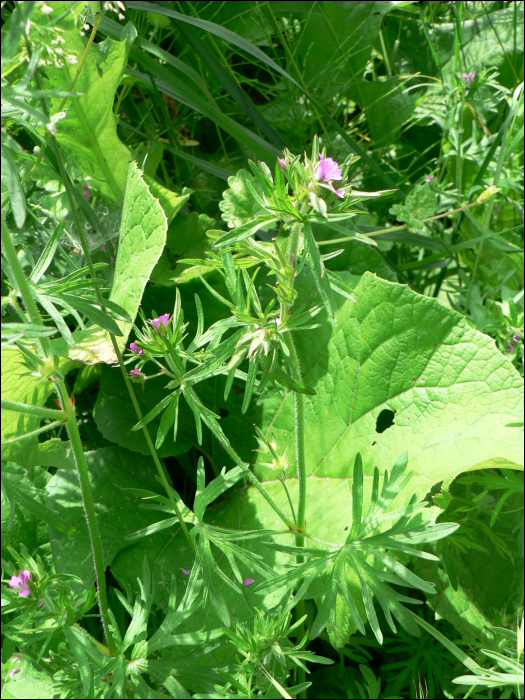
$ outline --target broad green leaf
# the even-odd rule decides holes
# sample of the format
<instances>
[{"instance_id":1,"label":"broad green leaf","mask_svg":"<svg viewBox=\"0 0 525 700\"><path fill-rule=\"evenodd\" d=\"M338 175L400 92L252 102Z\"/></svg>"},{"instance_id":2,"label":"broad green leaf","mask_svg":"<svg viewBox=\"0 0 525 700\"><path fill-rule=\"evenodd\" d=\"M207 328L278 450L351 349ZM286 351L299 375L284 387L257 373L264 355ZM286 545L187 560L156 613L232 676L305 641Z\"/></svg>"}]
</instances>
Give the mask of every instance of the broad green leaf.
<instances>
[{"instance_id":1,"label":"broad green leaf","mask_svg":"<svg viewBox=\"0 0 525 700\"><path fill-rule=\"evenodd\" d=\"M13 668L20 668L20 672L12 676L6 672L3 680L2 689L2 698L27 698L27 700L45 700L54 698L56 694L55 686L52 677L45 672L45 666L39 664L37 669L33 664L25 655L18 661L12 660L8 667Z\"/></svg>"},{"instance_id":2,"label":"broad green leaf","mask_svg":"<svg viewBox=\"0 0 525 700\"><path fill-rule=\"evenodd\" d=\"M113 111L114 98L125 68L131 43L130 35L126 34L123 42L110 39L91 45L81 72L75 83L75 91L83 94L71 98L64 118L57 121L57 138L60 145L76 166L92 178L101 193L115 203L122 204L126 187L130 152L117 136L117 117ZM76 62L67 61L62 69L52 65L46 66L44 88L56 88L57 84L68 88L76 73L77 65L81 60L88 37L81 38L72 16L68 14L60 23L65 41L62 47L65 54L76 56ZM53 8L56 16L72 6L67 2L55 2ZM55 114L62 102L62 98L51 98L51 116ZM83 3L79 7L71 9L75 14L81 12Z\"/></svg>"},{"instance_id":3,"label":"broad green leaf","mask_svg":"<svg viewBox=\"0 0 525 700\"><path fill-rule=\"evenodd\" d=\"M416 104L416 97L414 92L407 92L403 89L404 83L398 76L394 76L383 80L366 81L361 80L353 85L351 92L352 99L365 111L367 122L375 144L389 143L394 139L395 135L410 116Z\"/></svg>"},{"instance_id":4,"label":"broad green leaf","mask_svg":"<svg viewBox=\"0 0 525 700\"><path fill-rule=\"evenodd\" d=\"M483 18L482 30L464 47L464 53L466 65L490 67L496 67L500 73L500 80L503 85L514 85L515 74L510 65L514 66L514 71L518 69L523 60L524 30L524 11L523 6L508 6L503 9L489 14ZM446 72L453 69L453 59L445 68Z\"/></svg>"},{"instance_id":5,"label":"broad green leaf","mask_svg":"<svg viewBox=\"0 0 525 700\"><path fill-rule=\"evenodd\" d=\"M128 312L132 322L117 321L123 335L117 338L120 349L124 349L130 331L139 308L143 293L152 270L159 259L165 244L167 225L166 216L158 200L154 198L135 163L130 163L124 203L118 249L110 300L118 304ZM98 362L115 363L117 359L107 331L91 328L83 332L75 332L77 345L69 350L69 358L88 364L94 364ZM65 346L57 344L57 351L66 352Z\"/></svg>"},{"instance_id":6,"label":"broad green leaf","mask_svg":"<svg viewBox=\"0 0 525 700\"><path fill-rule=\"evenodd\" d=\"M133 426L137 424L137 416L130 401L128 392L119 368L104 368L100 380L100 386L93 412L94 418L98 428L106 439L132 451L149 456L150 452L142 430L132 431ZM173 431L169 430L165 439L157 453L162 457L173 456L187 452L197 442L192 428L193 418L184 410L183 401L180 401L177 440L173 442ZM135 394L144 417L166 397L168 392L164 388L167 380L159 378L147 382L144 390L139 389ZM154 441L162 418L160 414L148 424L148 430Z\"/></svg>"},{"instance_id":7,"label":"broad green leaf","mask_svg":"<svg viewBox=\"0 0 525 700\"><path fill-rule=\"evenodd\" d=\"M308 90L312 90L323 103L336 93L347 89L353 81L357 89L370 54L373 42L379 33L383 16L393 8L394 2L365 2L351 3L329 2L308 3L288 2L273 2L272 9L276 15L295 16L301 21L301 30L294 42L294 59ZM289 65L288 70L296 79L298 76L294 65Z\"/></svg>"},{"instance_id":8,"label":"broad green leaf","mask_svg":"<svg viewBox=\"0 0 525 700\"><path fill-rule=\"evenodd\" d=\"M401 285L393 284L365 272L354 292L358 303L342 302L332 322L327 320L313 333L297 334L296 343L305 382L314 387L318 394L304 399L307 425L307 530L323 541L342 543L352 522L352 504L348 489L356 451L362 452L365 504L369 498L373 468L390 469L401 452L409 450L408 470L414 476L395 501L395 508L407 503L413 493L421 500L433 485L442 481L445 489L460 472L476 468L485 461L500 456L516 469L523 459L520 432L504 426L522 413L522 381L510 362L497 351L491 338L471 329L461 316ZM293 465L294 443L292 394L268 394L262 401L263 427L269 439L272 433L279 449L286 449L289 464L287 486L293 503L297 503L297 484ZM274 513L254 487L234 492L228 502L222 504L224 525L246 529L279 526ZM269 468L254 467L269 493L286 513L290 511L284 488ZM389 428L380 415L389 410L395 422ZM316 290L310 280L310 293ZM277 560L265 560L273 566Z\"/></svg>"},{"instance_id":9,"label":"broad green leaf","mask_svg":"<svg viewBox=\"0 0 525 700\"><path fill-rule=\"evenodd\" d=\"M206 236L206 231L216 226L216 220L209 217L205 214L193 213L177 217L169 226L167 234L166 248L151 276L151 281L158 285L167 286L172 286L176 284L181 284L198 276L193 268L182 262L173 262L173 256L177 259L183 258L200 259L204 260L205 251L209 248L210 242Z\"/></svg>"},{"instance_id":10,"label":"broad green leaf","mask_svg":"<svg viewBox=\"0 0 525 700\"><path fill-rule=\"evenodd\" d=\"M144 173L143 178L146 184L148 185L150 193L158 200L165 213L167 219L168 225L171 223L183 205L189 199L189 194L178 195L177 193L167 189L154 180L153 178Z\"/></svg>"},{"instance_id":11,"label":"broad green leaf","mask_svg":"<svg viewBox=\"0 0 525 700\"><path fill-rule=\"evenodd\" d=\"M446 487L459 472L476 468L484 460L501 457L517 465L523 462L519 431L505 426L522 413L522 382L511 363L497 351L491 338L470 328L462 316L441 306L437 301L419 295L402 285L393 284L365 272L354 291L357 303L345 302L340 305L334 322L326 321L315 333L299 334L295 340L301 361L303 381L318 390L316 397L306 399L306 419L308 426L307 472L318 477L340 477L351 451L352 460L357 451L361 452L365 476L376 463L380 469L389 468L406 448L409 454L408 470L421 478L414 493L422 497L431 484L444 480ZM293 413L291 395L282 400L272 395L263 404L263 429L274 431L281 445L293 445ZM383 410L394 412L394 425L380 433L376 431L376 421ZM337 403L337 413L331 410Z\"/></svg>"},{"instance_id":12,"label":"broad green leaf","mask_svg":"<svg viewBox=\"0 0 525 700\"><path fill-rule=\"evenodd\" d=\"M150 511L140 508L141 497L127 492L125 488L134 488L163 493L162 488L155 479L156 469L152 460L118 447L108 447L85 453L94 501L97 505L97 516L102 540L105 566L109 566L119 550L129 546L124 536L149 525L153 521L152 512L159 516L158 511ZM48 496L45 504L78 530L74 535L67 535L50 528L50 542L57 571L73 573L83 579L90 586L94 579L92 555L77 474L71 471L58 470L47 485ZM173 531L177 530L178 526L174 526Z\"/></svg>"},{"instance_id":13,"label":"broad green leaf","mask_svg":"<svg viewBox=\"0 0 525 700\"><path fill-rule=\"evenodd\" d=\"M25 376L30 371L23 365L23 358L18 348L13 347L2 348L1 367L2 398L28 404L43 405L54 389L50 381L39 381L37 377ZM2 440L31 432L39 427L42 419L37 416L2 410L2 425L1 432ZM2 460L18 462L21 456L39 443L36 437L24 443L9 445L2 448Z\"/></svg>"},{"instance_id":14,"label":"broad green leaf","mask_svg":"<svg viewBox=\"0 0 525 700\"><path fill-rule=\"evenodd\" d=\"M520 605L523 580L523 559L517 554L519 550L517 542L520 521L523 517L523 494L516 494L509 499L494 526L489 527L490 516L496 501L490 509L478 511L476 520L472 522L466 521L477 546L483 547L484 552L467 545L463 552L449 544L457 581L457 591L452 587L449 573L427 561L421 560L413 563L416 574L436 584L437 595L427 596L428 605L435 611L437 616L450 621L462 636L487 640L487 628L501 623L500 611L509 611ZM454 483L451 492L460 498L472 500L474 492L461 484ZM438 547L433 549L443 562L442 550ZM490 490L490 497L503 493ZM461 527L456 534L462 536ZM483 491L480 486L476 491Z\"/></svg>"},{"instance_id":15,"label":"broad green leaf","mask_svg":"<svg viewBox=\"0 0 525 700\"><path fill-rule=\"evenodd\" d=\"M21 443L16 454L16 462L24 467L53 467L67 469L76 469L71 446L69 441L64 441L58 438L53 438L43 442L32 441L30 440Z\"/></svg>"}]
</instances>

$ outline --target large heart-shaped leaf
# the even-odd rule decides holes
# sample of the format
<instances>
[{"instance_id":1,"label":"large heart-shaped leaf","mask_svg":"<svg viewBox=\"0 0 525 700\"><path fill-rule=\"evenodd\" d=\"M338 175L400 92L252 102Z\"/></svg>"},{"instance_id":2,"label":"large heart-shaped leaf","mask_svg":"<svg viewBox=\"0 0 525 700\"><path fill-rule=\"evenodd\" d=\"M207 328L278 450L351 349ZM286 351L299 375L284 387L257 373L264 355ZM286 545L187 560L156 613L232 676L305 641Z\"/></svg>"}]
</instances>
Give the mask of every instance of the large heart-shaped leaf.
<instances>
[{"instance_id":1,"label":"large heart-shaped leaf","mask_svg":"<svg viewBox=\"0 0 525 700\"><path fill-rule=\"evenodd\" d=\"M350 473L356 451L362 454L365 474L371 474L375 464L381 469L389 468L405 449L409 454L408 470L415 474L410 487L421 498L435 482L445 481L445 487L460 472L484 466L493 458L503 458L514 464L524 464L519 430L507 425L519 420L522 413L522 380L512 365L496 348L493 339L472 329L461 315L444 307L435 300L416 294L408 288L365 273L355 289L356 304L345 300L331 323L327 319L319 330L297 336L296 340L304 381L317 390L316 396L306 398L307 445L306 454L308 477L346 478ZM293 396L272 394L263 401L263 430L274 433L281 447L287 446L289 458L293 463ZM272 478L271 472L258 469L263 479ZM389 418L393 420L391 427L385 429ZM292 467L288 476L295 476Z\"/></svg>"}]
</instances>

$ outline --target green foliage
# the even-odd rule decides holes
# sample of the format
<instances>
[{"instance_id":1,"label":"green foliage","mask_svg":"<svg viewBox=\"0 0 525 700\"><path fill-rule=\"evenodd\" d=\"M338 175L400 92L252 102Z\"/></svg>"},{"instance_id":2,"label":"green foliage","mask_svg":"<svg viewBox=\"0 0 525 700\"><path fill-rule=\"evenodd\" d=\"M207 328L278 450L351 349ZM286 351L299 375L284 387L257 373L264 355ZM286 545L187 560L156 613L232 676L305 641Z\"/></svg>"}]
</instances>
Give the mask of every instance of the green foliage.
<instances>
[{"instance_id":1,"label":"green foliage","mask_svg":"<svg viewBox=\"0 0 525 700\"><path fill-rule=\"evenodd\" d=\"M379 2L96 3L39 1L2 4L2 578L2 697L286 698L301 697L523 697L523 160L523 3Z\"/></svg>"},{"instance_id":2,"label":"green foliage","mask_svg":"<svg viewBox=\"0 0 525 700\"><path fill-rule=\"evenodd\" d=\"M438 197L429 184L423 184L416 187L407 198L404 205L397 204L390 208L390 213L396 216L397 220L402 222L406 222L409 230L413 232L422 231L425 227L422 220L432 217L436 212Z\"/></svg>"}]
</instances>

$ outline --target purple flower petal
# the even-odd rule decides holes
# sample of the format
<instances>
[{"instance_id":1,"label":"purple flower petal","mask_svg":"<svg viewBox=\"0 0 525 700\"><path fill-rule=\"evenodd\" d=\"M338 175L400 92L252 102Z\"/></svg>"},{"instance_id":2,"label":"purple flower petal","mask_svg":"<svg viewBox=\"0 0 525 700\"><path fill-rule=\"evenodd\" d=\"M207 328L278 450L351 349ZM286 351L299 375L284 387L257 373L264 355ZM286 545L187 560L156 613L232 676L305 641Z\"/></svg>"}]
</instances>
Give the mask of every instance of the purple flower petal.
<instances>
[{"instance_id":1,"label":"purple flower petal","mask_svg":"<svg viewBox=\"0 0 525 700\"><path fill-rule=\"evenodd\" d=\"M21 669L20 668L16 668L8 672L11 677L20 672Z\"/></svg>"},{"instance_id":2,"label":"purple flower petal","mask_svg":"<svg viewBox=\"0 0 525 700\"><path fill-rule=\"evenodd\" d=\"M82 183L82 186L84 190L83 192L83 196L86 198L90 198L90 192L88 186L84 183Z\"/></svg>"},{"instance_id":3,"label":"purple flower petal","mask_svg":"<svg viewBox=\"0 0 525 700\"><path fill-rule=\"evenodd\" d=\"M251 577L246 577L245 579L244 577L243 584L244 586L248 586L254 583L254 579L250 578Z\"/></svg>"},{"instance_id":4,"label":"purple flower petal","mask_svg":"<svg viewBox=\"0 0 525 700\"><path fill-rule=\"evenodd\" d=\"M25 587L27 583L31 577L31 571L27 570L19 570L19 576L13 575L8 583L9 586L13 588L18 588ZM27 590L29 594L29 589L27 589ZM27 593L23 594L27 596ZM19 594L22 595L22 593Z\"/></svg>"},{"instance_id":5,"label":"purple flower petal","mask_svg":"<svg viewBox=\"0 0 525 700\"><path fill-rule=\"evenodd\" d=\"M141 375L141 371L137 368L134 369L130 371L130 375L136 376L140 376Z\"/></svg>"},{"instance_id":6,"label":"purple flower petal","mask_svg":"<svg viewBox=\"0 0 525 700\"><path fill-rule=\"evenodd\" d=\"M433 180L434 178L435 177L431 174L425 178L425 182L429 182Z\"/></svg>"},{"instance_id":7,"label":"purple flower petal","mask_svg":"<svg viewBox=\"0 0 525 700\"><path fill-rule=\"evenodd\" d=\"M341 198L344 198L344 189L340 189L336 190L335 189L333 190L336 195Z\"/></svg>"},{"instance_id":8,"label":"purple flower petal","mask_svg":"<svg viewBox=\"0 0 525 700\"><path fill-rule=\"evenodd\" d=\"M100 247L100 251L105 252L106 252L106 247L105 243Z\"/></svg>"},{"instance_id":9,"label":"purple flower petal","mask_svg":"<svg viewBox=\"0 0 525 700\"><path fill-rule=\"evenodd\" d=\"M476 73L477 72L473 69L470 74L470 81L472 82L474 80Z\"/></svg>"},{"instance_id":10,"label":"purple flower petal","mask_svg":"<svg viewBox=\"0 0 525 700\"><path fill-rule=\"evenodd\" d=\"M131 342L130 344L130 348L133 353L139 354L143 354L143 349L136 344L135 342Z\"/></svg>"},{"instance_id":11,"label":"purple flower petal","mask_svg":"<svg viewBox=\"0 0 525 700\"><path fill-rule=\"evenodd\" d=\"M514 346L511 344L509 344L509 352L511 355L514 351Z\"/></svg>"},{"instance_id":12,"label":"purple flower petal","mask_svg":"<svg viewBox=\"0 0 525 700\"><path fill-rule=\"evenodd\" d=\"M19 656L15 656L14 658L13 656L13 661L16 663L20 662L21 658Z\"/></svg>"},{"instance_id":13,"label":"purple flower petal","mask_svg":"<svg viewBox=\"0 0 525 700\"><path fill-rule=\"evenodd\" d=\"M25 597L30 594L30 589L27 587L25 587L19 591L19 596L24 597Z\"/></svg>"},{"instance_id":14,"label":"purple flower petal","mask_svg":"<svg viewBox=\"0 0 525 700\"><path fill-rule=\"evenodd\" d=\"M521 342L520 341L519 337L515 335L512 338L512 342L517 343Z\"/></svg>"},{"instance_id":15,"label":"purple flower petal","mask_svg":"<svg viewBox=\"0 0 525 700\"><path fill-rule=\"evenodd\" d=\"M285 169L287 164L285 159L283 158L279 158L277 159L280 166L283 170Z\"/></svg>"},{"instance_id":16,"label":"purple flower petal","mask_svg":"<svg viewBox=\"0 0 525 700\"><path fill-rule=\"evenodd\" d=\"M316 178L328 182L334 180L342 180L342 172L337 163L332 158L324 158L319 154L320 161L317 166L316 173Z\"/></svg>"},{"instance_id":17,"label":"purple flower petal","mask_svg":"<svg viewBox=\"0 0 525 700\"><path fill-rule=\"evenodd\" d=\"M186 569L182 568L182 571L185 576L188 576L190 574L190 570L188 569Z\"/></svg>"},{"instance_id":18,"label":"purple flower petal","mask_svg":"<svg viewBox=\"0 0 525 700\"><path fill-rule=\"evenodd\" d=\"M158 328L156 329L160 329L160 325L161 323L165 326L167 326L170 317L169 313L161 315L157 318L151 319L147 320L151 322Z\"/></svg>"},{"instance_id":19,"label":"purple flower petal","mask_svg":"<svg viewBox=\"0 0 525 700\"><path fill-rule=\"evenodd\" d=\"M38 607L42 607L44 604L43 600L42 602L41 600L38 605Z\"/></svg>"}]
</instances>

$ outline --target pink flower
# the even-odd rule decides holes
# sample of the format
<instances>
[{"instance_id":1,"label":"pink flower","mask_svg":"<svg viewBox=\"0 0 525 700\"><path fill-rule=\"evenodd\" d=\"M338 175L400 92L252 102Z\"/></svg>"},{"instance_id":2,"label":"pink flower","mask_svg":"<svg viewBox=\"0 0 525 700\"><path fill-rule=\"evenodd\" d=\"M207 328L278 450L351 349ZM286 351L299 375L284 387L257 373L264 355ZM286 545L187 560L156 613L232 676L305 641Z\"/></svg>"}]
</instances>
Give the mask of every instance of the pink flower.
<instances>
[{"instance_id":1,"label":"pink flower","mask_svg":"<svg viewBox=\"0 0 525 700\"><path fill-rule=\"evenodd\" d=\"M344 189L335 190L331 182L334 180L342 180L342 172L337 163L332 158L324 158L319 154L320 161L317 166L316 171L316 178L325 182L327 182L331 190L338 196L342 198L344 197Z\"/></svg>"},{"instance_id":2,"label":"pink flower","mask_svg":"<svg viewBox=\"0 0 525 700\"><path fill-rule=\"evenodd\" d=\"M514 347L511 342L508 347L509 347L509 352L511 355L514 351Z\"/></svg>"},{"instance_id":3,"label":"pink flower","mask_svg":"<svg viewBox=\"0 0 525 700\"><path fill-rule=\"evenodd\" d=\"M20 589L19 595L23 597L29 595L30 591L26 584L30 580L31 576L31 571L27 570L19 570L19 576L13 575L8 583L9 587Z\"/></svg>"},{"instance_id":4,"label":"pink flower","mask_svg":"<svg viewBox=\"0 0 525 700\"><path fill-rule=\"evenodd\" d=\"M160 329L160 325L161 323L166 327L168 323L170 317L170 313L165 313L167 314L162 315L157 318L151 319L147 320L151 322L158 328L156 329Z\"/></svg>"},{"instance_id":5,"label":"pink flower","mask_svg":"<svg viewBox=\"0 0 525 700\"><path fill-rule=\"evenodd\" d=\"M38 605L38 607L42 607L44 604L43 600L42 602L41 600Z\"/></svg>"},{"instance_id":6,"label":"pink flower","mask_svg":"<svg viewBox=\"0 0 525 700\"><path fill-rule=\"evenodd\" d=\"M328 182L334 180L342 180L342 173L337 163L332 158L324 158L319 154L320 161L317 166L316 173L316 178Z\"/></svg>"},{"instance_id":7,"label":"pink flower","mask_svg":"<svg viewBox=\"0 0 525 700\"><path fill-rule=\"evenodd\" d=\"M9 675L12 677L16 674L20 672L21 669L20 668L16 668L9 671Z\"/></svg>"},{"instance_id":8,"label":"pink flower","mask_svg":"<svg viewBox=\"0 0 525 700\"><path fill-rule=\"evenodd\" d=\"M101 246L100 251L105 252L106 252L106 247L105 243Z\"/></svg>"},{"instance_id":9,"label":"pink flower","mask_svg":"<svg viewBox=\"0 0 525 700\"><path fill-rule=\"evenodd\" d=\"M429 182L433 180L434 178L435 177L431 174L425 178L425 182Z\"/></svg>"},{"instance_id":10,"label":"pink flower","mask_svg":"<svg viewBox=\"0 0 525 700\"><path fill-rule=\"evenodd\" d=\"M520 342L519 337L518 338L515 334L512 338L512 342L514 343L518 343Z\"/></svg>"},{"instance_id":11,"label":"pink flower","mask_svg":"<svg viewBox=\"0 0 525 700\"><path fill-rule=\"evenodd\" d=\"M249 577L246 577L243 581L243 585L246 586L248 586L254 583L254 579Z\"/></svg>"},{"instance_id":12,"label":"pink flower","mask_svg":"<svg viewBox=\"0 0 525 700\"><path fill-rule=\"evenodd\" d=\"M139 354L143 354L143 349L136 344L135 342L131 342L129 347L133 353Z\"/></svg>"},{"instance_id":13,"label":"pink flower","mask_svg":"<svg viewBox=\"0 0 525 700\"><path fill-rule=\"evenodd\" d=\"M130 371L130 375L136 376L140 376L141 375L141 371L137 368L134 369Z\"/></svg>"},{"instance_id":14,"label":"pink flower","mask_svg":"<svg viewBox=\"0 0 525 700\"><path fill-rule=\"evenodd\" d=\"M462 72L462 77L465 79L467 84L468 84L474 80L476 73L474 69L469 73L471 74L463 73Z\"/></svg>"},{"instance_id":15,"label":"pink flower","mask_svg":"<svg viewBox=\"0 0 525 700\"><path fill-rule=\"evenodd\" d=\"M286 168L287 164L285 159L283 158L279 158L277 159L280 166L283 170Z\"/></svg>"},{"instance_id":16,"label":"pink flower","mask_svg":"<svg viewBox=\"0 0 525 700\"><path fill-rule=\"evenodd\" d=\"M190 570L188 569L186 569L182 568L182 571L185 576L188 576L190 574Z\"/></svg>"},{"instance_id":17,"label":"pink flower","mask_svg":"<svg viewBox=\"0 0 525 700\"><path fill-rule=\"evenodd\" d=\"M82 183L82 186L84 190L83 195L84 197L89 198L91 197L90 192L87 185L84 183Z\"/></svg>"}]
</instances>

